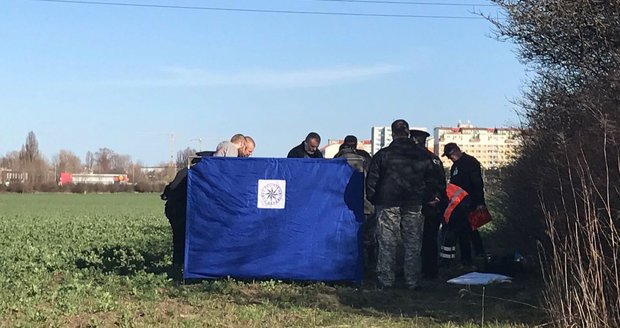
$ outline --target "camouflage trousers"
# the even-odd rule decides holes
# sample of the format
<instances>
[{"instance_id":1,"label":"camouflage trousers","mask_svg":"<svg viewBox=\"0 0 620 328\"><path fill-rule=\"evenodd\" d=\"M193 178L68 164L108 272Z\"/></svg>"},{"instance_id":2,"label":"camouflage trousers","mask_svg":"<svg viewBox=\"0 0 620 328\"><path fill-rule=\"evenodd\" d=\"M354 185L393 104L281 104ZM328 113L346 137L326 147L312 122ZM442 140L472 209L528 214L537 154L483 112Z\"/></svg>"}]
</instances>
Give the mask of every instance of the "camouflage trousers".
<instances>
[{"instance_id":1,"label":"camouflage trousers","mask_svg":"<svg viewBox=\"0 0 620 328\"><path fill-rule=\"evenodd\" d=\"M377 256L377 267L376 271L378 282L384 286L393 286L395 281L395 274L396 258L398 241L402 238L404 249L404 272L405 282L408 287L412 287L417 286L421 270L421 254L424 218L421 212L421 206L401 207L383 207L377 206L377 228L376 235L378 247Z\"/></svg>"}]
</instances>

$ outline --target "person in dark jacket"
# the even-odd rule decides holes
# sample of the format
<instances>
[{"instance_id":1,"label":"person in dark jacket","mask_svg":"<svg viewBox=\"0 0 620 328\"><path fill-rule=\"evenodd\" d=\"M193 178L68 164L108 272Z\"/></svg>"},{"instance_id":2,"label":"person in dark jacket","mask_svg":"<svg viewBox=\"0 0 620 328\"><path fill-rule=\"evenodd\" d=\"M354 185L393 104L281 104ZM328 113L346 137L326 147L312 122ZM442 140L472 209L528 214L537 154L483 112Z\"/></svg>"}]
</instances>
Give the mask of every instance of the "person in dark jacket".
<instances>
[{"instance_id":1,"label":"person in dark jacket","mask_svg":"<svg viewBox=\"0 0 620 328\"><path fill-rule=\"evenodd\" d=\"M443 165L439 157L426 148L426 140L430 134L428 132L420 130L410 130L410 138L415 144L424 149L433 162L433 172L439 188L439 196L440 202L431 205L427 204L423 204L422 211L424 218L423 240L422 247L422 275L424 278L431 279L436 277L438 272L438 235L439 229L443 216L443 211L447 202L447 197L445 193L446 183L446 178Z\"/></svg>"},{"instance_id":2,"label":"person in dark jacket","mask_svg":"<svg viewBox=\"0 0 620 328\"><path fill-rule=\"evenodd\" d=\"M312 132L306 136L304 141L299 145L291 149L288 154L286 158L323 158L322 152L318 149L321 141L319 134Z\"/></svg>"},{"instance_id":3,"label":"person in dark jacket","mask_svg":"<svg viewBox=\"0 0 620 328\"><path fill-rule=\"evenodd\" d=\"M180 271L183 266L184 260L185 231L186 221L187 184L188 167L185 167L178 171L173 181L166 185L162 194L160 195L161 199L166 201L164 211L172 230L172 236L173 252L172 256L173 270Z\"/></svg>"},{"instance_id":4,"label":"person in dark jacket","mask_svg":"<svg viewBox=\"0 0 620 328\"><path fill-rule=\"evenodd\" d=\"M166 201L164 212L168 220L172 230L172 234L173 252L172 257L173 269L176 274L180 273L184 264L185 244L186 216L187 190L187 177L189 168L185 167L178 171L173 180L165 186L164 190L160 196L162 200ZM202 157L214 156L215 151L204 151L196 153L196 157L192 159L191 164L198 163Z\"/></svg>"},{"instance_id":5,"label":"person in dark jacket","mask_svg":"<svg viewBox=\"0 0 620 328\"><path fill-rule=\"evenodd\" d=\"M395 267L398 236L402 238L405 252L404 257L404 276L407 287L414 290L419 288L421 260L422 233L424 220L421 210L423 204L439 202L437 182L433 175L433 165L432 161L425 151L409 140L409 124L404 120L400 119L393 122L391 127L393 140L390 145L378 151L371 160L366 182L366 192L368 200L376 206L377 218L377 241L378 245L377 268L377 279L380 286L388 288L394 286L395 278Z\"/></svg>"},{"instance_id":6,"label":"person in dark jacket","mask_svg":"<svg viewBox=\"0 0 620 328\"><path fill-rule=\"evenodd\" d=\"M485 254L483 244L478 230L472 230L468 220L468 215L476 209L482 208L486 207L484 191L484 185L481 172L481 165L477 159L461 151L460 147L455 143L449 143L444 146L443 156L447 156L453 163L450 172L450 179L449 183L457 186L466 191L468 195L465 199L455 210L451 220L451 224L455 233L459 240L461 259L462 263L466 265L470 265L472 256L470 242L474 247L475 256L481 256Z\"/></svg>"},{"instance_id":7,"label":"person in dark jacket","mask_svg":"<svg viewBox=\"0 0 620 328\"><path fill-rule=\"evenodd\" d=\"M376 244L374 241L376 222L374 214L374 206L364 197L364 213L365 219L363 229L363 238L365 261L364 259L366 275L371 277L375 264L376 266ZM370 154L364 150L360 149L357 149L358 141L357 136L349 135L344 138L344 143L340 146L339 151L333 158L344 158L356 171L361 172L366 176L370 164L371 158Z\"/></svg>"},{"instance_id":8,"label":"person in dark jacket","mask_svg":"<svg viewBox=\"0 0 620 328\"><path fill-rule=\"evenodd\" d=\"M351 135L346 136L342 145L340 145L339 152L333 157L336 158L342 157L346 159L352 158L356 160L349 162L356 170L362 172L367 172L369 164L370 164L371 156L369 153L362 149L357 149L358 141L357 137Z\"/></svg>"}]
</instances>

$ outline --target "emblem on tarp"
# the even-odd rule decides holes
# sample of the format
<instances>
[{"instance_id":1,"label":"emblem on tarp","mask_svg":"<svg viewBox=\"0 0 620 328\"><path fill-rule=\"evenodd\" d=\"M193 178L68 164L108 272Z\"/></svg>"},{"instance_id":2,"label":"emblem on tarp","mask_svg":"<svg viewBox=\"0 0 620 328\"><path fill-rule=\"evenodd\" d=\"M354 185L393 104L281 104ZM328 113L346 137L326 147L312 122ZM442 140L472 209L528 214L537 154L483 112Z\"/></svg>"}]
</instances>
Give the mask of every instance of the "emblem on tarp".
<instances>
[{"instance_id":1,"label":"emblem on tarp","mask_svg":"<svg viewBox=\"0 0 620 328\"><path fill-rule=\"evenodd\" d=\"M257 208L272 209L285 209L285 204L286 180L258 180L258 187Z\"/></svg>"}]
</instances>

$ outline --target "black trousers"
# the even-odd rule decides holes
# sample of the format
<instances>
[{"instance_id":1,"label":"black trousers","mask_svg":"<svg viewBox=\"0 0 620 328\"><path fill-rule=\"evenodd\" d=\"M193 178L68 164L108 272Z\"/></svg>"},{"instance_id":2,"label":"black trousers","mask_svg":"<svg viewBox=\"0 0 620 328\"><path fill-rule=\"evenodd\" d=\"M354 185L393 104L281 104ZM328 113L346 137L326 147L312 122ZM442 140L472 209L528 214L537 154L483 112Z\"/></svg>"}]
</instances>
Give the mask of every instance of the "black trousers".
<instances>
[{"instance_id":1,"label":"black trousers","mask_svg":"<svg viewBox=\"0 0 620 328\"><path fill-rule=\"evenodd\" d=\"M377 258L376 225L377 225L375 212L371 214L365 214L365 221L363 227L363 241L364 263L364 269L366 278L370 280L374 279L374 273L376 266Z\"/></svg>"},{"instance_id":2,"label":"black trousers","mask_svg":"<svg viewBox=\"0 0 620 328\"><path fill-rule=\"evenodd\" d=\"M425 215L422 246L422 275L428 277L433 277L437 275L438 269L438 234L441 221L441 216L435 211L431 212L427 212Z\"/></svg>"},{"instance_id":3,"label":"black trousers","mask_svg":"<svg viewBox=\"0 0 620 328\"><path fill-rule=\"evenodd\" d=\"M172 231L172 244L173 248L172 259L173 265L182 267L184 263L185 245L186 215L185 211L174 210L166 206L165 213L167 218L170 224Z\"/></svg>"},{"instance_id":4,"label":"black trousers","mask_svg":"<svg viewBox=\"0 0 620 328\"><path fill-rule=\"evenodd\" d=\"M466 204L461 204L455 208L451 217L449 224L445 225L442 233L445 237L442 244L444 248L449 249L455 247L458 240L459 247L460 259L463 264L471 264L472 260L472 244L473 246L475 255L481 255L485 253L482 240L478 231L476 230L472 230L468 220L468 216L472 209Z\"/></svg>"},{"instance_id":5,"label":"black trousers","mask_svg":"<svg viewBox=\"0 0 620 328\"><path fill-rule=\"evenodd\" d=\"M183 266L184 262L185 246L185 225L178 224L176 225L172 225L173 249L172 259L173 265L178 266Z\"/></svg>"}]
</instances>

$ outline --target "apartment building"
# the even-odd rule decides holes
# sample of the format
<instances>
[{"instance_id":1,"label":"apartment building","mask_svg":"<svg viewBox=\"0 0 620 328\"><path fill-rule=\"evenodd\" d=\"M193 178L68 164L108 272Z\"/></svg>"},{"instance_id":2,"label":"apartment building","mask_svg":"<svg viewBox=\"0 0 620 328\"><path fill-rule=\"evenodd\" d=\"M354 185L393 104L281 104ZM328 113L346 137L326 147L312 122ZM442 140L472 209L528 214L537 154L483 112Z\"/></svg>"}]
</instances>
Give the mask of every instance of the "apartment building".
<instances>
[{"instance_id":1,"label":"apartment building","mask_svg":"<svg viewBox=\"0 0 620 328\"><path fill-rule=\"evenodd\" d=\"M438 127L434 128L434 153L440 156L443 150L444 145L451 142L456 143L465 152L477 158L480 162L483 168L494 168L503 166L507 164L511 161L516 150L521 141L521 130L513 128L492 128L474 127L471 123L464 124L460 123L455 127ZM441 157L444 166L448 167L452 165L451 161L445 157Z\"/></svg>"}]
</instances>

